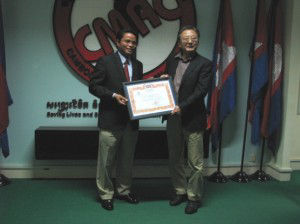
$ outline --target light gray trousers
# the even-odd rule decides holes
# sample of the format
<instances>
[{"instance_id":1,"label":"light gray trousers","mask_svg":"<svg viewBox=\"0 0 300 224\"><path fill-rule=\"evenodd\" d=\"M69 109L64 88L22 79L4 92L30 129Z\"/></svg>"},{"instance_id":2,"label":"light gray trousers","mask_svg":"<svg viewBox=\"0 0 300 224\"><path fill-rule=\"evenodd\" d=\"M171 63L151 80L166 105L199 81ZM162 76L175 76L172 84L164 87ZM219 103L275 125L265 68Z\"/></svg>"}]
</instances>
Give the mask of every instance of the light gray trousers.
<instances>
[{"instance_id":1,"label":"light gray trousers","mask_svg":"<svg viewBox=\"0 0 300 224\"><path fill-rule=\"evenodd\" d=\"M181 123L181 119L180 115L170 115L167 121L167 136L168 140L169 160L169 169L172 181L173 186L176 194L187 194L189 200L196 201L202 199L203 195L204 180L203 179L203 132L190 132L183 129ZM185 162L184 155L185 143L187 150L187 162L191 172L187 179L185 171Z\"/></svg>"},{"instance_id":2,"label":"light gray trousers","mask_svg":"<svg viewBox=\"0 0 300 224\"><path fill-rule=\"evenodd\" d=\"M124 130L100 130L97 166L96 182L100 198L104 200L112 199L114 194L114 186L111 177L112 169L115 164L116 166L116 179L115 188L117 194L124 195L130 193L130 189L132 181L132 171L136 141L137 143L138 130L133 130L129 124L129 122Z\"/></svg>"}]
</instances>

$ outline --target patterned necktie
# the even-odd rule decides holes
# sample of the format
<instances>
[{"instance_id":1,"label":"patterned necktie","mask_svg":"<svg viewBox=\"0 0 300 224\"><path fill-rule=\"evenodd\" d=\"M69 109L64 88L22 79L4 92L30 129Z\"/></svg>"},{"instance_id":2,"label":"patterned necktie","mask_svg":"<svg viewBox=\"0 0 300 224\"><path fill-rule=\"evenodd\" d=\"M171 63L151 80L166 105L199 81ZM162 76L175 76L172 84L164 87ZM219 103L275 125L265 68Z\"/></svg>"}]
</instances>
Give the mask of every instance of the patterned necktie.
<instances>
[{"instance_id":1,"label":"patterned necktie","mask_svg":"<svg viewBox=\"0 0 300 224\"><path fill-rule=\"evenodd\" d=\"M126 78L129 83L130 80L128 66L129 62L127 59L124 63L124 67L123 67Z\"/></svg>"}]
</instances>

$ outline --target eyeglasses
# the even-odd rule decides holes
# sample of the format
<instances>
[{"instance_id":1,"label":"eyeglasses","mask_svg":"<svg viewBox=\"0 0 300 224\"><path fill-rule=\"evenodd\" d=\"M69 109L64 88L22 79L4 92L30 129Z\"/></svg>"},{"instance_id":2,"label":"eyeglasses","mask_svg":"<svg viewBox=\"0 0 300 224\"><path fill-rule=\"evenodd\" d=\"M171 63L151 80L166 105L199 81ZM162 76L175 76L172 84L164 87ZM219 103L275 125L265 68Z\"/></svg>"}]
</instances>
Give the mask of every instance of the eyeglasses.
<instances>
[{"instance_id":1,"label":"eyeglasses","mask_svg":"<svg viewBox=\"0 0 300 224\"><path fill-rule=\"evenodd\" d=\"M185 43L189 42L190 41L194 43L198 42L198 38L188 37L190 38L182 38L181 41Z\"/></svg>"}]
</instances>

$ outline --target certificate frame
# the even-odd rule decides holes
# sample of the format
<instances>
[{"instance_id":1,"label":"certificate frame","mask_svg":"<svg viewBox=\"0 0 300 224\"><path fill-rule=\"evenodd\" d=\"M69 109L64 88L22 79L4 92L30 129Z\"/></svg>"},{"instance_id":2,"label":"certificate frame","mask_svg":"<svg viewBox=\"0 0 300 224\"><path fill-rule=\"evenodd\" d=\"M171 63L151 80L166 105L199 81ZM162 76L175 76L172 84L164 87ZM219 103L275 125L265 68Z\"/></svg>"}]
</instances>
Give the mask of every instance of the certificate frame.
<instances>
[{"instance_id":1,"label":"certificate frame","mask_svg":"<svg viewBox=\"0 0 300 224\"><path fill-rule=\"evenodd\" d=\"M152 78L154 79L141 80L129 82L124 82L123 85L125 96L128 100L127 105L131 121L132 120L141 119L153 117L157 117L163 115L170 114L177 104L177 99L173 83L170 78Z\"/></svg>"}]
</instances>

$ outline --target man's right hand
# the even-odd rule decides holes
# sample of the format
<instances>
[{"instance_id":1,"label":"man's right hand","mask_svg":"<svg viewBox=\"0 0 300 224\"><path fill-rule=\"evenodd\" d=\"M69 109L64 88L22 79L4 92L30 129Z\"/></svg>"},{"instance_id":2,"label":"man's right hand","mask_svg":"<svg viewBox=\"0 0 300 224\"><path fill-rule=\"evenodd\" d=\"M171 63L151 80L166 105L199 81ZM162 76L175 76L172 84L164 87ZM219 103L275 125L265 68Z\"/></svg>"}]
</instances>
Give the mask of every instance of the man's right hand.
<instances>
[{"instance_id":1,"label":"man's right hand","mask_svg":"<svg viewBox=\"0 0 300 224\"><path fill-rule=\"evenodd\" d=\"M122 105L126 105L128 101L128 99L123 96L119 94L114 94L114 96L113 96L117 101L118 103Z\"/></svg>"},{"instance_id":2,"label":"man's right hand","mask_svg":"<svg viewBox=\"0 0 300 224\"><path fill-rule=\"evenodd\" d=\"M169 78L169 75L167 74L163 74L159 77L162 78Z\"/></svg>"}]
</instances>

